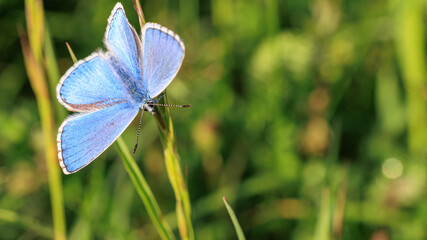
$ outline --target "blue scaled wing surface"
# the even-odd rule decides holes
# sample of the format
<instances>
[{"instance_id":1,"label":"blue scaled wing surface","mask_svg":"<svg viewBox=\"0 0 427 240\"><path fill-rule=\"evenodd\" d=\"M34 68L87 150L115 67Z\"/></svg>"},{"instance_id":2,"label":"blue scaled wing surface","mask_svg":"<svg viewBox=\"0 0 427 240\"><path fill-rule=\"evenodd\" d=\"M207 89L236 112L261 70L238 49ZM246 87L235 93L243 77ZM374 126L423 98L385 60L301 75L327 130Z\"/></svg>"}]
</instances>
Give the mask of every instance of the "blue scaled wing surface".
<instances>
[{"instance_id":1,"label":"blue scaled wing surface","mask_svg":"<svg viewBox=\"0 0 427 240\"><path fill-rule=\"evenodd\" d=\"M74 173L90 163L104 151L116 140L132 121L140 109L127 102L124 102L95 112L75 115L70 117L64 121L59 130L57 138L59 161L64 173L67 174Z\"/></svg>"},{"instance_id":2,"label":"blue scaled wing surface","mask_svg":"<svg viewBox=\"0 0 427 240\"><path fill-rule=\"evenodd\" d=\"M133 120L139 110L139 105L128 92L124 83L109 62L109 57L102 53L95 53L85 59L78 62L66 72L57 87L57 98L68 110L81 112L68 118L63 122L58 131L57 140L58 157L64 173L69 174L77 171L91 162L110 146L114 142Z\"/></svg>"},{"instance_id":3,"label":"blue scaled wing surface","mask_svg":"<svg viewBox=\"0 0 427 240\"><path fill-rule=\"evenodd\" d=\"M124 80L126 80L133 85L137 85L139 92L143 89L141 78L142 78L141 67L142 67L141 44L139 37L134 28L130 24L125 14L124 8L121 3L117 3L111 13L109 18L104 40L108 50L110 51L112 56L111 61L119 73L124 76Z\"/></svg>"},{"instance_id":4,"label":"blue scaled wing surface","mask_svg":"<svg viewBox=\"0 0 427 240\"><path fill-rule=\"evenodd\" d=\"M100 53L95 53L84 59L79 61L70 68L64 75L57 86L57 100L70 111L79 112L92 112L116 104L125 100L127 94L124 90L124 85L113 70L107 59L109 58L106 54L99 52Z\"/></svg>"},{"instance_id":5,"label":"blue scaled wing surface","mask_svg":"<svg viewBox=\"0 0 427 240\"><path fill-rule=\"evenodd\" d=\"M146 23L142 30L142 57L143 55L142 77L145 88L148 92L150 98L153 98L160 94L172 81L178 72L184 58L185 48L183 43L177 34L158 24L154 23Z\"/></svg>"}]
</instances>

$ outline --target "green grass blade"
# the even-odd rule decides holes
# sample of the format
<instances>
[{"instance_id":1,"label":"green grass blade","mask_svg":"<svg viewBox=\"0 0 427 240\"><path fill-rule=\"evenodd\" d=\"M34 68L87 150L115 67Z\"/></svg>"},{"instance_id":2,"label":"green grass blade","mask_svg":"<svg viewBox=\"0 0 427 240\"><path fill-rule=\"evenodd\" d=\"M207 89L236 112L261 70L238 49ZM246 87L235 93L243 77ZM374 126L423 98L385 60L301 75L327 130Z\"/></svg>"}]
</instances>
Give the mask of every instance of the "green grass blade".
<instances>
[{"instance_id":1,"label":"green grass blade","mask_svg":"<svg viewBox=\"0 0 427 240\"><path fill-rule=\"evenodd\" d=\"M73 63L76 63L78 61L71 47L68 43L67 41L66 44L66 45L70 55L73 61Z\"/></svg>"},{"instance_id":2,"label":"green grass blade","mask_svg":"<svg viewBox=\"0 0 427 240\"><path fill-rule=\"evenodd\" d=\"M54 47L52 42L52 38L48 27L46 24L45 28L44 55L44 62L46 70L47 78L49 84L49 88L51 96L51 100L55 108L56 116L58 120L63 120L66 116L66 111L64 107L56 100L56 85L58 84L60 77L57 60L55 54Z\"/></svg>"},{"instance_id":3,"label":"green grass blade","mask_svg":"<svg viewBox=\"0 0 427 240\"><path fill-rule=\"evenodd\" d=\"M65 216L63 204L62 182L57 160L56 149L56 145L54 141L56 129L53 118L52 107L45 80L41 66L36 63L35 59L31 57L28 48L24 54L25 61L27 70L33 90L36 96L37 104L40 116L42 132L45 139L45 149L46 161L50 191L52 208L53 219L55 235L55 239L66 239L65 230ZM27 49L24 45L22 41L23 49Z\"/></svg>"},{"instance_id":4,"label":"green grass blade","mask_svg":"<svg viewBox=\"0 0 427 240\"><path fill-rule=\"evenodd\" d=\"M175 239L175 238L169 226L163 217L161 211L157 202L150 188L140 170L130 153L121 137L120 136L117 140L115 145L123 162L124 166L130 177L134 186L138 193L147 211L149 216L162 239Z\"/></svg>"},{"instance_id":5,"label":"green grass blade","mask_svg":"<svg viewBox=\"0 0 427 240\"><path fill-rule=\"evenodd\" d=\"M424 156L425 152L425 147L427 143L427 135L425 134L427 130L427 104L425 98L425 92L421 89L425 89L425 82L427 78L425 47L425 21L424 17L425 11L425 2L421 1L398 1L399 7L396 11L396 47L399 54L399 61L403 71L403 77L406 88L407 104L408 134L408 145L410 152L416 156ZM423 157L418 158L423 161Z\"/></svg>"},{"instance_id":6,"label":"green grass blade","mask_svg":"<svg viewBox=\"0 0 427 240\"><path fill-rule=\"evenodd\" d=\"M140 2L139 0L132 0L134 7L134 8L137 13L140 25L141 30L145 24L145 19Z\"/></svg>"},{"instance_id":7,"label":"green grass blade","mask_svg":"<svg viewBox=\"0 0 427 240\"><path fill-rule=\"evenodd\" d=\"M239 240L244 240L246 239L244 235L243 231L235 214L233 210L229 204L228 203L225 197L223 197L223 200L226 208L229 214L232 221L237 234Z\"/></svg>"},{"instance_id":8,"label":"green grass blade","mask_svg":"<svg viewBox=\"0 0 427 240\"><path fill-rule=\"evenodd\" d=\"M46 69L43 62L44 36L44 27L39 25L44 25L44 20L42 0L27 0L25 2L28 33L28 39L21 29L19 33L24 56L24 60L30 83L36 98L41 124L42 131L44 138L45 153L52 209L54 236L55 239L66 239L66 229L64 208L61 175L58 165L55 140L56 138L56 127L48 84L45 74Z\"/></svg>"},{"instance_id":9,"label":"green grass blade","mask_svg":"<svg viewBox=\"0 0 427 240\"><path fill-rule=\"evenodd\" d=\"M191 205L187 187L186 186L180 165L180 161L175 142L173 124L170 115L169 107L155 107L156 112L155 117L159 130L165 158L165 163L169 180L173 188L176 200L176 212L179 232L182 239L185 240L194 240L194 232L191 220ZM162 104L167 104L167 95L165 93L158 103Z\"/></svg>"},{"instance_id":10,"label":"green grass blade","mask_svg":"<svg viewBox=\"0 0 427 240\"><path fill-rule=\"evenodd\" d=\"M322 195L320 207L320 212L319 212L314 235L313 239L318 240L326 240L331 239L330 231L331 225L331 216L330 189L326 188L322 190Z\"/></svg>"}]
</instances>

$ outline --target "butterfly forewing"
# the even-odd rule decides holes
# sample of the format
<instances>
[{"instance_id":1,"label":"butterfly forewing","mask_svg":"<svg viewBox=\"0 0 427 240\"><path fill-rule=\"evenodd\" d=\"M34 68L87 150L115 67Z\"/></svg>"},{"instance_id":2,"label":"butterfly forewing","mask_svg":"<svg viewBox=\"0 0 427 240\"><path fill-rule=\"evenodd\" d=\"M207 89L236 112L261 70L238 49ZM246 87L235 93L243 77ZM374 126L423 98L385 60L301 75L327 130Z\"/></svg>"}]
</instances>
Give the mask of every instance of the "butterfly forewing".
<instances>
[{"instance_id":1,"label":"butterfly forewing","mask_svg":"<svg viewBox=\"0 0 427 240\"><path fill-rule=\"evenodd\" d=\"M57 97L60 103L64 105L69 111L84 112L90 112L105 108L124 101L128 96L122 83L108 62L103 53L95 53L90 56L78 62L65 73L57 87Z\"/></svg>"},{"instance_id":2,"label":"butterfly forewing","mask_svg":"<svg viewBox=\"0 0 427 240\"><path fill-rule=\"evenodd\" d=\"M135 30L129 23L126 17L125 12L121 3L117 3L112 12L108 20L108 24L107 29L105 35L105 42L108 50L115 56L119 63L121 68L129 72L129 74L133 81L137 83L141 83L141 46L140 40Z\"/></svg>"}]
</instances>

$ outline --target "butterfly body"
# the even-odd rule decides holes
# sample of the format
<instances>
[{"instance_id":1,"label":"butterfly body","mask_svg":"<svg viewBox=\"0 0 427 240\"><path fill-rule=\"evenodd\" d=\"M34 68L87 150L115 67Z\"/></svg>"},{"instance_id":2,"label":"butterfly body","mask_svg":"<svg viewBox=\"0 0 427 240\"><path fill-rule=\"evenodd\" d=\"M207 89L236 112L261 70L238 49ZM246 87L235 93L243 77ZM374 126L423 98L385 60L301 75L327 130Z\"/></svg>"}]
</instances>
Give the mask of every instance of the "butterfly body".
<instances>
[{"instance_id":1,"label":"butterfly body","mask_svg":"<svg viewBox=\"0 0 427 240\"><path fill-rule=\"evenodd\" d=\"M57 87L57 100L68 109L78 113L66 119L59 128L57 138L58 158L64 173L69 174L79 170L94 160L116 140L132 121L140 110L154 111L150 103L156 103L156 98L170 83L176 75L182 63L184 56L185 48L183 43L175 33L155 23L146 23L142 28L140 37L129 23L121 3L117 3L109 18L104 42L107 48L106 52L98 51L74 64L62 77Z\"/></svg>"}]
</instances>

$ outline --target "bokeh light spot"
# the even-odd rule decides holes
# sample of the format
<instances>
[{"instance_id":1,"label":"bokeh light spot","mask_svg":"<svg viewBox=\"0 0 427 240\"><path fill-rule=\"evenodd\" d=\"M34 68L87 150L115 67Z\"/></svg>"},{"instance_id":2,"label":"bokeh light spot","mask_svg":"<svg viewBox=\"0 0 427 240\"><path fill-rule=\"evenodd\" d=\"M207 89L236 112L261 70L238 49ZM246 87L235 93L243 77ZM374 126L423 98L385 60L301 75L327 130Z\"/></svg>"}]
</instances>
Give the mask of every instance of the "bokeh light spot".
<instances>
[{"instance_id":1,"label":"bokeh light spot","mask_svg":"<svg viewBox=\"0 0 427 240\"><path fill-rule=\"evenodd\" d=\"M399 160L395 158L389 158L385 160L382 166L382 169L384 176L391 179L395 179L401 176L403 171L403 166L400 160Z\"/></svg>"}]
</instances>

